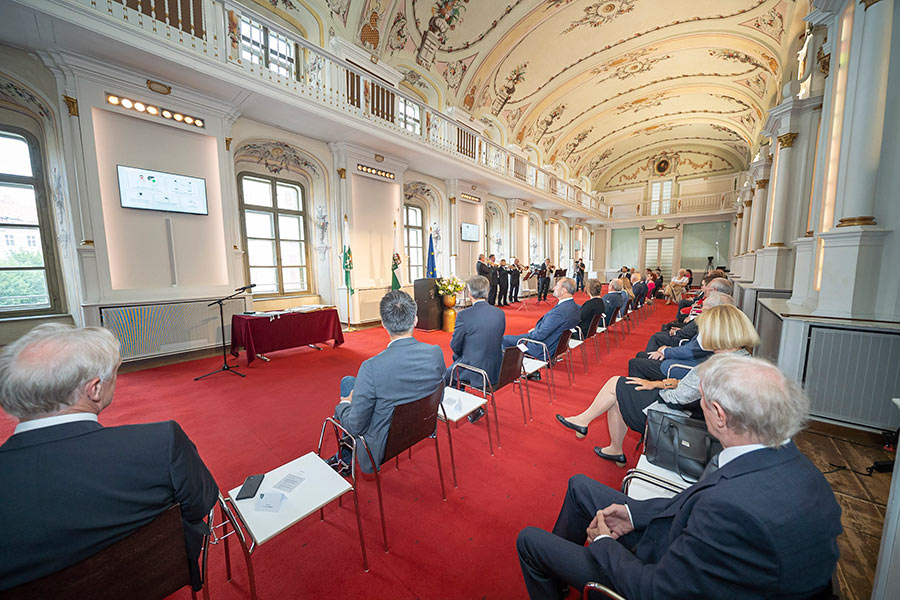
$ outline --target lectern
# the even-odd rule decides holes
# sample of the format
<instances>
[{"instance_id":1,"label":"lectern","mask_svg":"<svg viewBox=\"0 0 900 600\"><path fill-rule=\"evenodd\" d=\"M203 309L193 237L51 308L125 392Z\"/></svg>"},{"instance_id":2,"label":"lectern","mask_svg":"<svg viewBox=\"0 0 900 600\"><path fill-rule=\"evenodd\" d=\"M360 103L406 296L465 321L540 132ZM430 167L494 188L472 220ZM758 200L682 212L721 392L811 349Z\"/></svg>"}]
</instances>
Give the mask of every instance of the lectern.
<instances>
[{"instance_id":1,"label":"lectern","mask_svg":"<svg viewBox=\"0 0 900 600\"><path fill-rule=\"evenodd\" d=\"M414 296L417 306L417 314L418 320L416 328L429 331L441 329L442 325L442 313L443 307L441 297L438 293L437 288L437 278L423 278L414 281Z\"/></svg>"}]
</instances>

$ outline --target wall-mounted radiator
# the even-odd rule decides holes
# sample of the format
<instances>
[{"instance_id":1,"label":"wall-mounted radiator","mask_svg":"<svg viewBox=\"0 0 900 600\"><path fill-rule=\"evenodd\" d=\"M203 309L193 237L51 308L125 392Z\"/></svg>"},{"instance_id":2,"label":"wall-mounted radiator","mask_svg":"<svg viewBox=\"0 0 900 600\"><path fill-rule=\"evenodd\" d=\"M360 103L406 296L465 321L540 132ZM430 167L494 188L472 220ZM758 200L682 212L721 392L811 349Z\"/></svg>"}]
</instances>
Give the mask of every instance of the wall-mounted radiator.
<instances>
[{"instance_id":1,"label":"wall-mounted radiator","mask_svg":"<svg viewBox=\"0 0 900 600\"><path fill-rule=\"evenodd\" d=\"M122 343L122 360L136 359L172 354L211 347L220 345L223 338L217 305L208 308L209 300L121 306L100 307L100 318L102 326L110 330ZM236 298L224 302L225 340L230 342L231 330L231 317L245 310L244 299Z\"/></svg>"},{"instance_id":2,"label":"wall-mounted radiator","mask_svg":"<svg viewBox=\"0 0 900 600\"><path fill-rule=\"evenodd\" d=\"M900 334L822 326L810 326L804 374L804 386L812 401L811 414L883 430L896 429L900 420L891 399L900 396Z\"/></svg>"}]
</instances>

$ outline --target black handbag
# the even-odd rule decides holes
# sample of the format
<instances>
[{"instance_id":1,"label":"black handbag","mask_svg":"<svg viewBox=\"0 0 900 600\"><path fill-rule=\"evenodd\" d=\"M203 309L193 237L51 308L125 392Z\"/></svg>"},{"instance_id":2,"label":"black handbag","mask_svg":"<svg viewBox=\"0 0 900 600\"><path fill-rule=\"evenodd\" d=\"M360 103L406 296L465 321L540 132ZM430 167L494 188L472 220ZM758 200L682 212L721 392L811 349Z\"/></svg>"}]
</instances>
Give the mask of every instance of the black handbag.
<instances>
[{"instance_id":1,"label":"black handbag","mask_svg":"<svg viewBox=\"0 0 900 600\"><path fill-rule=\"evenodd\" d=\"M694 483L699 479L709 461L722 450L721 443L707 431L705 421L651 409L647 411L647 421L645 433L645 455L649 462L661 468L676 472L685 482Z\"/></svg>"}]
</instances>

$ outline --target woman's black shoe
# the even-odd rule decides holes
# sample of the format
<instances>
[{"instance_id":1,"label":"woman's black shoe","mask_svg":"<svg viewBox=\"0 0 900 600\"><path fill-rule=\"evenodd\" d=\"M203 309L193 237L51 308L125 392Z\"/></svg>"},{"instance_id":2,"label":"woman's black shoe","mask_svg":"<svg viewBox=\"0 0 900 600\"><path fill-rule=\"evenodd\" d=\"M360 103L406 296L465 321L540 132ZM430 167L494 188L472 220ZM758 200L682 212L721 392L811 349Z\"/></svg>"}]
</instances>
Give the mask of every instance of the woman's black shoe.
<instances>
[{"instance_id":1,"label":"woman's black shoe","mask_svg":"<svg viewBox=\"0 0 900 600\"><path fill-rule=\"evenodd\" d=\"M580 426L570 422L567 420L560 414L556 414L557 420L564 426L575 431L576 435L579 439L586 437L589 429L585 426Z\"/></svg>"},{"instance_id":2,"label":"woman's black shoe","mask_svg":"<svg viewBox=\"0 0 900 600\"><path fill-rule=\"evenodd\" d=\"M618 467L625 467L627 462L626 456L623 454L615 455L607 454L602 451L601 447L594 447L594 451L600 458L614 462Z\"/></svg>"}]
</instances>

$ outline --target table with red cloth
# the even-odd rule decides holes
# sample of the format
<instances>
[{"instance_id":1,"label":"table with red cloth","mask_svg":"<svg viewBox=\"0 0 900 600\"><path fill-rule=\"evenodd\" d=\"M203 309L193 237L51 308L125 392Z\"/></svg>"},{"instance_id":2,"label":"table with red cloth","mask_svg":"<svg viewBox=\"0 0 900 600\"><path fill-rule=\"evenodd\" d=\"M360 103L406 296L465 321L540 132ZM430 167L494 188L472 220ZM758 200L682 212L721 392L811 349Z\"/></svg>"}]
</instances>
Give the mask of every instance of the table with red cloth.
<instances>
[{"instance_id":1,"label":"table with red cloth","mask_svg":"<svg viewBox=\"0 0 900 600\"><path fill-rule=\"evenodd\" d=\"M237 314L232 316L231 355L239 357L238 348L245 347L248 366L260 354L334 340L334 347L341 345L344 339L337 310L332 308L307 312L289 312L285 313L252 315Z\"/></svg>"}]
</instances>

